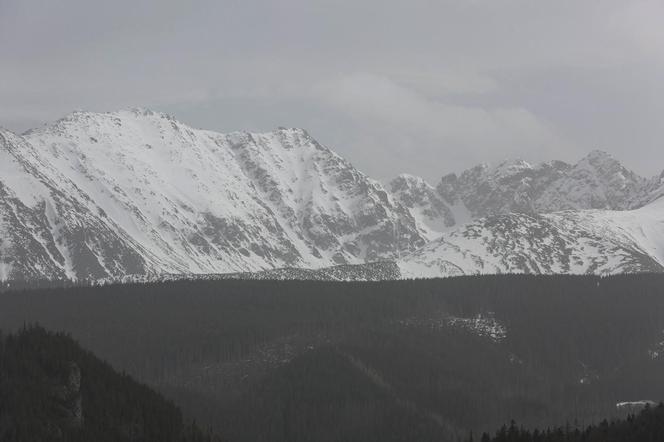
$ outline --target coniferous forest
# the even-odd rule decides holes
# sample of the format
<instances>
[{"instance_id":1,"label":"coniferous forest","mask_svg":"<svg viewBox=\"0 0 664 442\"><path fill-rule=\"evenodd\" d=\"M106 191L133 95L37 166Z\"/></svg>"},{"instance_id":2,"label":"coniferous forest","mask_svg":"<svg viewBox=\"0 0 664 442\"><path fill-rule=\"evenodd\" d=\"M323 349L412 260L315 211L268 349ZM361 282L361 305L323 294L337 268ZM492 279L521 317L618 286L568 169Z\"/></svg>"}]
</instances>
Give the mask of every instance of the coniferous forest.
<instances>
[{"instance_id":1,"label":"coniferous forest","mask_svg":"<svg viewBox=\"0 0 664 442\"><path fill-rule=\"evenodd\" d=\"M185 424L180 409L146 386L138 383L125 374L118 374L107 364L81 348L70 337L60 333L49 332L40 327L22 328L18 333L0 337L0 441L70 441L126 442L135 441L211 442L213 438L194 424Z\"/></svg>"},{"instance_id":2,"label":"coniferous forest","mask_svg":"<svg viewBox=\"0 0 664 442\"><path fill-rule=\"evenodd\" d=\"M64 331L111 366L148 385L182 409L183 417L172 422L193 422L229 441L460 441L507 426L506 431L518 431L508 423L517 421L519 438L494 440L597 440L587 439L538 439L547 428L562 428L583 436L589 429L634 424L662 414L657 407L649 415L626 418L631 411L615 407L621 401L664 400L664 275L628 275L603 278L588 276L520 276L467 277L431 280L369 282L277 281L180 281L163 283L9 290L0 295L0 328L13 332L35 322L49 330Z\"/></svg>"},{"instance_id":3,"label":"coniferous forest","mask_svg":"<svg viewBox=\"0 0 664 442\"><path fill-rule=\"evenodd\" d=\"M492 438L486 433L481 437L481 442L647 442L664 440L664 404L661 403L657 406L652 408L648 406L636 415L630 415L624 419L618 419L610 421L604 420L597 424L591 425L584 429L574 428L568 426L542 430L536 429L530 430L517 426L513 420L509 426L504 425ZM469 441L473 440L472 435Z\"/></svg>"}]
</instances>

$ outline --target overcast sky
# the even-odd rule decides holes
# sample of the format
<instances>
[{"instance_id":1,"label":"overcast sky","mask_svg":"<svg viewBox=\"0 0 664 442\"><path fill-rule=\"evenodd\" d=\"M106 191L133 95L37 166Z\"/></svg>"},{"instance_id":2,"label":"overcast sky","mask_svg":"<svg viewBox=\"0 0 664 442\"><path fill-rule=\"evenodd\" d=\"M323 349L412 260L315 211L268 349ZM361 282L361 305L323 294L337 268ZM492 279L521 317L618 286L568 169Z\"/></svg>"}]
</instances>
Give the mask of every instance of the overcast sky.
<instances>
[{"instance_id":1,"label":"overcast sky","mask_svg":"<svg viewBox=\"0 0 664 442\"><path fill-rule=\"evenodd\" d=\"M664 1L612 0L347 0L207 0L203 1L77 0L0 0L0 125L18 132L51 121L77 109L104 111L138 106L163 110L196 127L225 131L237 130L268 131L278 126L303 127L372 176L383 180L405 171L434 181L447 172L460 170L480 162L494 162L516 156L533 162L555 158L574 161L592 149L604 149L641 174L651 175L664 170Z\"/></svg>"}]
</instances>

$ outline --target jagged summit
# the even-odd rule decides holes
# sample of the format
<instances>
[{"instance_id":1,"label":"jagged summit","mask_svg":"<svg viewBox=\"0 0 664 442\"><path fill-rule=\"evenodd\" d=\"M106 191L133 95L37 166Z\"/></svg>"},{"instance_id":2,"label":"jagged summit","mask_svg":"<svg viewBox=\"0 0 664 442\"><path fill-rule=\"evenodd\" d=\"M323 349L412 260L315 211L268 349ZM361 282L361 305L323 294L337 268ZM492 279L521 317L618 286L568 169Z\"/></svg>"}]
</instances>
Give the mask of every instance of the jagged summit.
<instances>
[{"instance_id":1,"label":"jagged summit","mask_svg":"<svg viewBox=\"0 0 664 442\"><path fill-rule=\"evenodd\" d=\"M506 160L495 166L483 165L443 177L435 186L414 175L402 174L384 186L354 168L351 163L318 142L303 128L282 128L263 133L237 132L225 133L195 129L164 113L141 108L103 113L79 111L21 136L0 129L0 278L110 278L127 275L192 274L255 272L280 268L317 268L398 259L421 251L434 259L451 252L447 245L421 249L434 240L446 244L455 236L466 238L452 247L459 256L470 256L495 234L509 242L494 241L489 253L506 254L502 247L511 247L519 260L520 232L536 232L554 228L552 219L536 216L564 210L582 211L587 209L626 210L644 206L664 195L662 178L643 179L603 152L592 152L574 165L556 161L533 165L523 160ZM558 256L558 263L564 263L578 235L593 231L596 238L602 237L591 225L584 230L560 221L567 228L562 241L554 231L549 239L566 250L551 250L549 241L527 245ZM621 265L600 267L606 269L637 268L638 256L653 256L654 252L641 250L638 242L626 240L620 243L630 258ZM530 263L528 269L544 268L544 254ZM618 250L615 242L601 244L601 251ZM475 270L526 268L513 265L479 268ZM586 261L588 270L600 262L595 255ZM428 262L428 258L417 255L416 262Z\"/></svg>"},{"instance_id":2,"label":"jagged summit","mask_svg":"<svg viewBox=\"0 0 664 442\"><path fill-rule=\"evenodd\" d=\"M638 207L643 194L647 192L647 180L628 170L606 152L592 151L578 162L572 165L561 161L551 161L533 165L521 160L508 161L493 167L482 165L471 168L458 175L452 174L444 176L439 183L437 188L442 197L450 203L463 202L474 217L515 212L530 213L539 213L570 209L578 210L589 209L599 209L622 210Z\"/></svg>"},{"instance_id":3,"label":"jagged summit","mask_svg":"<svg viewBox=\"0 0 664 442\"><path fill-rule=\"evenodd\" d=\"M395 187L406 186L424 186L433 187L429 184L421 177L407 173L402 173L390 181L390 186L393 190Z\"/></svg>"},{"instance_id":4,"label":"jagged summit","mask_svg":"<svg viewBox=\"0 0 664 442\"><path fill-rule=\"evenodd\" d=\"M494 167L490 169L492 169L492 175L498 177L514 175L520 173L524 171L533 169L532 165L524 160L516 158L518 159L514 159L504 160Z\"/></svg>"},{"instance_id":5,"label":"jagged summit","mask_svg":"<svg viewBox=\"0 0 664 442\"><path fill-rule=\"evenodd\" d=\"M611 160L615 161L611 154L603 150L599 149L594 149L589 152L583 159L584 159L588 161L607 161Z\"/></svg>"},{"instance_id":6,"label":"jagged summit","mask_svg":"<svg viewBox=\"0 0 664 442\"><path fill-rule=\"evenodd\" d=\"M281 129L266 133L237 132L226 134L196 129L156 113L132 110L107 113L80 112L19 138L39 155L19 159L40 176L35 181L52 183L52 190L36 191L29 197L30 207L19 206L16 210L29 210L33 227L13 225L12 231L23 234L22 240L6 234L8 246L17 251L28 238L38 244L46 239L54 249L34 247L32 254L40 256L45 274L80 278L112 276L126 272L114 250L120 245L133 254L131 272L210 273L257 271L283 267L317 268L340 264L356 264L388 258L423 245L425 240L408 210L392 201L384 187L355 169L348 161L318 143L303 129ZM85 243L96 270L87 270L78 264L79 240L67 233L77 225L92 232L100 230L92 225L94 217L121 239ZM13 264L5 274L26 275L26 270ZM67 227L59 225L67 212ZM16 189L6 197L11 202Z\"/></svg>"},{"instance_id":7,"label":"jagged summit","mask_svg":"<svg viewBox=\"0 0 664 442\"><path fill-rule=\"evenodd\" d=\"M640 178L633 172L627 169L617 160L607 152L599 150L594 150L585 156L574 165L575 169L592 168L594 169L599 173L605 176L620 174L627 178Z\"/></svg>"},{"instance_id":8,"label":"jagged summit","mask_svg":"<svg viewBox=\"0 0 664 442\"><path fill-rule=\"evenodd\" d=\"M439 194L437 190L420 177L415 176L408 174L401 174L394 179L388 184L388 188L395 200L409 210L414 219L419 230L425 238L430 239L438 237L442 231L455 224L455 215L453 211L446 203Z\"/></svg>"},{"instance_id":9,"label":"jagged summit","mask_svg":"<svg viewBox=\"0 0 664 442\"><path fill-rule=\"evenodd\" d=\"M272 131L255 133L244 131L239 131L223 133L195 128L178 120L170 114L145 108L136 107L112 112L97 112L77 110L54 122L25 132L23 135L27 137L43 137L63 135L73 138L82 146L88 144L85 137L94 144L98 143L100 139L112 134L116 133L130 143L132 139L152 139L152 143L147 144L152 147L163 145L173 145L174 139L189 139L183 144L191 144L196 135L204 135L210 138L224 138L236 146L251 143L255 143L262 146L266 144L264 139L270 137L277 137L284 142L285 147L292 148L304 145L311 145L321 150L330 150L320 144L303 128L292 128L280 127ZM106 143L106 147L116 147Z\"/></svg>"}]
</instances>

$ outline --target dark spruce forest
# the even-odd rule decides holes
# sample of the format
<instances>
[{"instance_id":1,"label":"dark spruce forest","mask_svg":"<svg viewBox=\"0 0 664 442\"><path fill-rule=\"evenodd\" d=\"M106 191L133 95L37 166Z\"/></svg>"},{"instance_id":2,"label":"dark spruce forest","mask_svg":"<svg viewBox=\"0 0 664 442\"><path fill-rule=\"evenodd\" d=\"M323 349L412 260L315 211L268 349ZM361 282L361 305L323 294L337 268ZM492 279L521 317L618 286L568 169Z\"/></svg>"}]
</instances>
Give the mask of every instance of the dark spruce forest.
<instances>
[{"instance_id":1,"label":"dark spruce forest","mask_svg":"<svg viewBox=\"0 0 664 442\"><path fill-rule=\"evenodd\" d=\"M664 404L661 403L655 407L648 406L637 414L633 414L623 419L604 420L597 424L590 425L585 428L575 428L569 425L563 427L551 428L544 430L530 430L517 426L513 420L509 426L505 425L498 430L493 437L486 433L481 436L481 442L643 442L664 440ZM466 441L474 441L471 435Z\"/></svg>"},{"instance_id":2,"label":"dark spruce forest","mask_svg":"<svg viewBox=\"0 0 664 442\"><path fill-rule=\"evenodd\" d=\"M20 363L41 367L51 359L59 361L56 368L39 368L28 376L63 377L73 361L80 365L81 385L96 383L107 394L127 390L128 414L144 406L177 427L172 435L196 421L195 429L202 438L210 432L227 441L466 441L472 435L498 441L601 440L593 437L570 439L540 438L547 428L589 434L588 426L630 425L658 416L661 427L661 408L654 407L643 416L626 418L631 409L617 408L619 402L647 400L657 402L664 398L664 274L609 276L477 276L442 279L365 282L219 280L36 289L12 286L0 295L0 329L15 334L2 340L2 380L8 379L17 354L35 346L37 357ZM83 393L82 414L111 413ZM109 364L100 362L63 335L32 328L32 324L66 334ZM16 409L3 394L0 427L5 431L7 411ZM129 380L128 376L150 387L155 393ZM111 409L125 402L110 402ZM112 374L111 367L127 376ZM605 439L610 440L656 440L660 439Z\"/></svg>"},{"instance_id":3,"label":"dark spruce forest","mask_svg":"<svg viewBox=\"0 0 664 442\"><path fill-rule=\"evenodd\" d=\"M40 442L46 441L95 442L151 441L174 442L212 442L218 440L202 430L193 422L185 424L180 409L146 386L138 383L125 374L120 374L80 346L66 334L49 332L40 327L27 327L14 334L0 336L0 441Z\"/></svg>"}]
</instances>

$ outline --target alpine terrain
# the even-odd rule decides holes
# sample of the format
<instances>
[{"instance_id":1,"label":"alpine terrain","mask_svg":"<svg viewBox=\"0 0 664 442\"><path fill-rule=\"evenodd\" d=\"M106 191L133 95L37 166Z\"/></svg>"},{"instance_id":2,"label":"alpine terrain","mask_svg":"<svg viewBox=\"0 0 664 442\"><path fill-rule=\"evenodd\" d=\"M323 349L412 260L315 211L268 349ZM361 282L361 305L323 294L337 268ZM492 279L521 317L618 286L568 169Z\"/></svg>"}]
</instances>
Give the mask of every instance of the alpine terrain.
<instances>
[{"instance_id":1,"label":"alpine terrain","mask_svg":"<svg viewBox=\"0 0 664 442\"><path fill-rule=\"evenodd\" d=\"M446 175L434 186L417 177L403 174L385 185L365 175L302 129L282 129L260 134L238 132L226 134L195 129L161 113L138 109L108 113L76 112L54 123L19 135L0 129L0 280L62 279L87 280L231 274L241 277L256 275L316 279L362 279L441 276L482 273L589 273L602 274L664 270L664 200L664 175L645 179L628 170L607 154L596 150L574 165L558 161L534 165L515 160L492 167L483 164L457 175ZM364 269L364 263L376 263L372 269ZM375 273L375 265L390 268Z\"/></svg>"}]
</instances>

